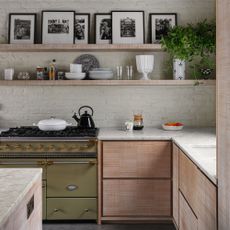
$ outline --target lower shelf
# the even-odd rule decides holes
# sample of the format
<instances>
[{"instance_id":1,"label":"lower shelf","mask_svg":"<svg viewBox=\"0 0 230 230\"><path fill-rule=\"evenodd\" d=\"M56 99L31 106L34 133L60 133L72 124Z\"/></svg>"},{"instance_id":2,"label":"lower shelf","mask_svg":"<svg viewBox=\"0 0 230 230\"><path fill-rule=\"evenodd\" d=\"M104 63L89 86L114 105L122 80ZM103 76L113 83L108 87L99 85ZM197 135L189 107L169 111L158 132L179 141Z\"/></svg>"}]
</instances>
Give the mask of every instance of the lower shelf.
<instances>
[{"instance_id":1,"label":"lower shelf","mask_svg":"<svg viewBox=\"0 0 230 230\"><path fill-rule=\"evenodd\" d=\"M210 85L215 85L217 81L213 80L198 80L200 81L192 80L59 80L55 81L35 80L14 80L12 81L0 80L0 86L181 86Z\"/></svg>"}]
</instances>

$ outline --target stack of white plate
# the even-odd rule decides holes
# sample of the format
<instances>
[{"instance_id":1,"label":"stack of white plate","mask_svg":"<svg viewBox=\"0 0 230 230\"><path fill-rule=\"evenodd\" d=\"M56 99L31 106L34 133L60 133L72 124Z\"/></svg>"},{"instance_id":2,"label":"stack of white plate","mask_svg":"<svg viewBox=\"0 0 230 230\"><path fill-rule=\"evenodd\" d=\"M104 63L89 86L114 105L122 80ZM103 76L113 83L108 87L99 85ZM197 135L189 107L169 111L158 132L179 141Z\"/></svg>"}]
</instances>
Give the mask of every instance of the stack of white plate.
<instances>
[{"instance_id":1,"label":"stack of white plate","mask_svg":"<svg viewBox=\"0 0 230 230\"><path fill-rule=\"evenodd\" d=\"M112 79L114 74L113 73L112 69L106 68L95 68L97 69L93 69L92 71L89 71L89 77L90 79L99 80L105 80Z\"/></svg>"},{"instance_id":2,"label":"stack of white plate","mask_svg":"<svg viewBox=\"0 0 230 230\"><path fill-rule=\"evenodd\" d=\"M78 72L80 73L75 73L67 72L66 74L65 72L65 77L69 80L81 80L85 78L86 74L87 73L82 73Z\"/></svg>"}]
</instances>

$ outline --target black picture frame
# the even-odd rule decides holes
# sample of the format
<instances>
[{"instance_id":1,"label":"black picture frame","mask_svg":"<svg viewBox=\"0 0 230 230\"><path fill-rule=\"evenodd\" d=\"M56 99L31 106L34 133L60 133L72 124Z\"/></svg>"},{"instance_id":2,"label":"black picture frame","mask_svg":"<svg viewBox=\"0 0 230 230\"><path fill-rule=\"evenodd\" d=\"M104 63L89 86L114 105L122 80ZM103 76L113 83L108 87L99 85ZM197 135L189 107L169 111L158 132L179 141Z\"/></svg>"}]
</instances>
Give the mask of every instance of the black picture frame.
<instances>
[{"instance_id":1,"label":"black picture frame","mask_svg":"<svg viewBox=\"0 0 230 230\"><path fill-rule=\"evenodd\" d=\"M159 44L160 42L160 40L156 39L156 36L154 39L153 32L153 16L170 16L174 18L175 22L176 23L172 26L176 26L178 22L177 15L177 13L151 13L149 14L150 22L150 41L152 44L156 43L154 44Z\"/></svg>"},{"instance_id":2,"label":"black picture frame","mask_svg":"<svg viewBox=\"0 0 230 230\"><path fill-rule=\"evenodd\" d=\"M112 42L112 14L110 13L95 13L94 16L94 32L95 40L95 44L111 44ZM97 38L98 38L97 29L98 26L97 21L97 17L99 16L109 16L111 19L111 38L105 41L105 42L99 42L99 40ZM101 41L103 40L100 40Z\"/></svg>"},{"instance_id":3,"label":"black picture frame","mask_svg":"<svg viewBox=\"0 0 230 230\"><path fill-rule=\"evenodd\" d=\"M137 11L133 10L127 11L129 10L122 10L124 11L117 10L115 11L111 11L112 19L112 44L145 44L145 12L142 10ZM116 41L115 43L114 34L115 30L114 25L115 17L114 19L114 14L116 14L117 13L141 13L142 15L142 20L143 32L141 36L142 36L141 42L136 42L138 43L134 42L135 43L129 42L128 43L124 42L125 43L121 42L121 43Z\"/></svg>"},{"instance_id":4,"label":"black picture frame","mask_svg":"<svg viewBox=\"0 0 230 230\"><path fill-rule=\"evenodd\" d=\"M18 41L22 41L23 42L18 42L18 44L34 44L36 43L37 23L37 14L35 13L10 13L9 16L8 33L8 44L17 44L17 42L13 42L11 38L12 33L11 35L12 30L11 32L12 27L11 22L12 24L12 16L33 16L34 18L33 28L34 27L33 39L31 39L31 42L26 42L22 40L18 40Z\"/></svg>"},{"instance_id":5,"label":"black picture frame","mask_svg":"<svg viewBox=\"0 0 230 230\"><path fill-rule=\"evenodd\" d=\"M74 44L75 40L74 33L75 15L76 12L71 10L44 10L42 11L41 22L41 43L44 44ZM72 31L71 42L70 41L68 42L54 42L52 39L52 42L44 42L44 32L43 34L44 26L44 14L46 13L72 13L72 25L73 23Z\"/></svg>"},{"instance_id":6,"label":"black picture frame","mask_svg":"<svg viewBox=\"0 0 230 230\"><path fill-rule=\"evenodd\" d=\"M90 21L91 17L90 13L77 13L76 11L74 18L75 19L74 24L74 42L75 44L79 44L81 43L76 43L76 16L79 16L77 15L82 16L80 15L85 16L89 17L88 18L88 24L87 28L88 32L88 36L86 40L88 41L84 44L89 44L90 42Z\"/></svg>"}]
</instances>

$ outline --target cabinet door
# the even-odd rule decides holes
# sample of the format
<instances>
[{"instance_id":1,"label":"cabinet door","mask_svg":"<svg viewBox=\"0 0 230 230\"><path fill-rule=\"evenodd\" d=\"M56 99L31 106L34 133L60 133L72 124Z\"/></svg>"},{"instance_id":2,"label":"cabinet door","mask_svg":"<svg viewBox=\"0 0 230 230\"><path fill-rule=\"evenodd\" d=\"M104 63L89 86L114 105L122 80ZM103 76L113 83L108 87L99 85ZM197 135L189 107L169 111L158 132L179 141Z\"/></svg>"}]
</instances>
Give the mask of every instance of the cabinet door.
<instances>
[{"instance_id":1,"label":"cabinet door","mask_svg":"<svg viewBox=\"0 0 230 230\"><path fill-rule=\"evenodd\" d=\"M115 141L111 142L103 142L103 177L106 178L171 178L171 142L165 141Z\"/></svg>"},{"instance_id":2,"label":"cabinet door","mask_svg":"<svg viewBox=\"0 0 230 230\"><path fill-rule=\"evenodd\" d=\"M181 151L180 150L179 159L179 168L180 166L179 173L179 179L180 177L179 186L180 190L184 196L195 213L197 214L199 207L199 203L198 199L199 193L199 180L198 169L194 163Z\"/></svg>"},{"instance_id":3,"label":"cabinet door","mask_svg":"<svg viewBox=\"0 0 230 230\"><path fill-rule=\"evenodd\" d=\"M169 217L171 214L171 180L141 180L131 179L133 180L125 179L113 179L111 180L103 180L103 216L117 216L121 217L136 216L146 216L144 217L153 216L160 216Z\"/></svg>"},{"instance_id":4,"label":"cabinet door","mask_svg":"<svg viewBox=\"0 0 230 230\"><path fill-rule=\"evenodd\" d=\"M47 197L97 197L97 170L96 159L56 159L50 160L51 164L47 169Z\"/></svg>"},{"instance_id":5,"label":"cabinet door","mask_svg":"<svg viewBox=\"0 0 230 230\"><path fill-rule=\"evenodd\" d=\"M179 183L178 185L179 181L179 149L174 143L173 148L173 217L176 224L179 228Z\"/></svg>"},{"instance_id":6,"label":"cabinet door","mask_svg":"<svg viewBox=\"0 0 230 230\"><path fill-rule=\"evenodd\" d=\"M179 193L179 205L180 203L179 210L179 222L180 230L198 230L198 222L197 218L188 204L181 193Z\"/></svg>"}]
</instances>

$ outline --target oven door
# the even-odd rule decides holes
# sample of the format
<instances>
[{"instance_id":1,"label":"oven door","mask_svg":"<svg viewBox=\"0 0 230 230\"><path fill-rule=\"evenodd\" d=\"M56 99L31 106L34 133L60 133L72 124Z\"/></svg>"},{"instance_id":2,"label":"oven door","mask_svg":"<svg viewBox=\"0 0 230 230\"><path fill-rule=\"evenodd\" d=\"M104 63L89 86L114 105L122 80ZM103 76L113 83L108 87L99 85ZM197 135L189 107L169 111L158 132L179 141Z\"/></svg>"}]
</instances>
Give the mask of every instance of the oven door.
<instances>
[{"instance_id":1,"label":"oven door","mask_svg":"<svg viewBox=\"0 0 230 230\"><path fill-rule=\"evenodd\" d=\"M52 159L48 160L47 173L47 197L53 197L51 198L59 197L66 198L75 197L79 197L83 198L85 197L89 198L93 198L97 197L97 163L95 157L94 159L82 158L78 159Z\"/></svg>"}]
</instances>

